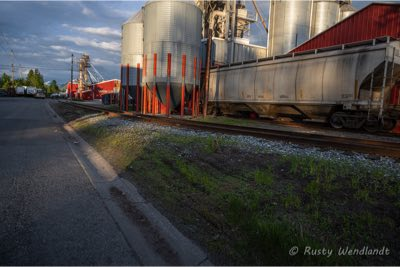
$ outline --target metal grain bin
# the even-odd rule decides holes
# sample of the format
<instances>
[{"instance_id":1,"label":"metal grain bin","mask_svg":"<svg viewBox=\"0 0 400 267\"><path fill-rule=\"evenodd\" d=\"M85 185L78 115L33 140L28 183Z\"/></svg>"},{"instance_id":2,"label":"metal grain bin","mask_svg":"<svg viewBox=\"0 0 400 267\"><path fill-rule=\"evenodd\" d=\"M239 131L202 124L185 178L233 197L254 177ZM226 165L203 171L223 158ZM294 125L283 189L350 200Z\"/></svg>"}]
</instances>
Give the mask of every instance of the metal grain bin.
<instances>
[{"instance_id":1,"label":"metal grain bin","mask_svg":"<svg viewBox=\"0 0 400 267\"><path fill-rule=\"evenodd\" d=\"M182 55L185 54L187 59L186 68L186 77L185 81L187 96L191 93L193 82L193 61L194 57L200 58L201 33L202 29L202 15L201 11L194 3L187 1L168 1L152 1L147 3L144 7L144 54L147 59L146 75L143 79L143 83L151 87L156 83L157 86L158 96L162 103L166 104L167 64L168 53L172 54L171 85L171 97L172 107L177 107L180 103L182 76ZM153 77L153 54L157 52L157 72L156 77Z\"/></svg>"},{"instance_id":2,"label":"metal grain bin","mask_svg":"<svg viewBox=\"0 0 400 267\"><path fill-rule=\"evenodd\" d=\"M312 8L312 13L311 31L310 36L312 37L324 31L332 26L338 22L340 14L340 9L339 2L335 0L325 0L321 1L314 1Z\"/></svg>"},{"instance_id":3,"label":"metal grain bin","mask_svg":"<svg viewBox=\"0 0 400 267\"><path fill-rule=\"evenodd\" d=\"M143 15L141 10L130 18L122 25L121 48L121 64L124 65L136 66L137 63L140 63L142 66L143 44Z\"/></svg>"},{"instance_id":4,"label":"metal grain bin","mask_svg":"<svg viewBox=\"0 0 400 267\"><path fill-rule=\"evenodd\" d=\"M356 10L352 5L348 4L344 4L340 9L340 20L342 20L352 15L356 12Z\"/></svg>"},{"instance_id":5,"label":"metal grain bin","mask_svg":"<svg viewBox=\"0 0 400 267\"><path fill-rule=\"evenodd\" d=\"M122 33L121 38L121 62L122 66L121 73L121 85L124 94L127 84L127 66L129 63L129 93L135 100L136 96L137 66L138 62L142 69L143 47L143 14L141 9L139 12L135 14L130 18L123 24L121 29Z\"/></svg>"},{"instance_id":6,"label":"metal grain bin","mask_svg":"<svg viewBox=\"0 0 400 267\"><path fill-rule=\"evenodd\" d=\"M269 30L268 45L268 56L272 56L284 54L309 39L310 27L311 8L312 2L310 1L294 1L272 0L270 2Z\"/></svg>"},{"instance_id":7,"label":"metal grain bin","mask_svg":"<svg viewBox=\"0 0 400 267\"><path fill-rule=\"evenodd\" d=\"M122 86L126 85L126 65L130 64L129 65L131 69L129 74L129 85L131 86L136 85L136 67L138 63L142 66L143 56L143 14L141 10L130 18L122 25L121 46L121 62L123 70L122 71Z\"/></svg>"}]
</instances>

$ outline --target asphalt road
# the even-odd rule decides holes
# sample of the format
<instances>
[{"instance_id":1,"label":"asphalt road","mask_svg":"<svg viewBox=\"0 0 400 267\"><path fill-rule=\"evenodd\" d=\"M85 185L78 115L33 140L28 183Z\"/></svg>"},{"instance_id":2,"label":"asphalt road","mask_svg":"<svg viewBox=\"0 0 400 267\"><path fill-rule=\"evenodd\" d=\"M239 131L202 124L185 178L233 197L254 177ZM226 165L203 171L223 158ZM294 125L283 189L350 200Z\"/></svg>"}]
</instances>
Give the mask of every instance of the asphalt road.
<instances>
[{"instance_id":1,"label":"asphalt road","mask_svg":"<svg viewBox=\"0 0 400 267\"><path fill-rule=\"evenodd\" d=\"M0 265L138 265L137 258L104 204L77 161L63 136L60 123L56 123L45 104L47 100L23 98L4 98L0 99Z\"/></svg>"}]
</instances>

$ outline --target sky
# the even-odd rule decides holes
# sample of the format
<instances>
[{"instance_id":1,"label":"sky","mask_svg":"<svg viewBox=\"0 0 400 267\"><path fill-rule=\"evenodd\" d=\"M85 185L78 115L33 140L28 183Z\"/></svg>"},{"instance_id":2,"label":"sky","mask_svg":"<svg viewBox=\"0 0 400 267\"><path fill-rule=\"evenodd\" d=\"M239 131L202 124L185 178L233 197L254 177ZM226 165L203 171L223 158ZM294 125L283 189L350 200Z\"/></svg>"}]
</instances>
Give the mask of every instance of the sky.
<instances>
[{"instance_id":1,"label":"sky","mask_svg":"<svg viewBox=\"0 0 400 267\"><path fill-rule=\"evenodd\" d=\"M15 78L25 77L30 68L38 68L43 75L45 81L56 80L60 84L67 82L70 78L71 53L77 59L84 53L89 54L92 63L105 79L119 78L121 26L127 19L138 11L144 5L145 1L52 1L48 2L42 1L0 1L0 73L11 73L11 67L12 62L16 67ZM266 35L261 23L251 26L251 42L261 45L265 45ZM266 21L268 21L269 1L258 1L258 5ZM365 1L353 1L353 4L358 10L369 3ZM253 10L252 3L247 3L248 9ZM14 55L9 51L13 49ZM78 77L76 72L74 78Z\"/></svg>"}]
</instances>

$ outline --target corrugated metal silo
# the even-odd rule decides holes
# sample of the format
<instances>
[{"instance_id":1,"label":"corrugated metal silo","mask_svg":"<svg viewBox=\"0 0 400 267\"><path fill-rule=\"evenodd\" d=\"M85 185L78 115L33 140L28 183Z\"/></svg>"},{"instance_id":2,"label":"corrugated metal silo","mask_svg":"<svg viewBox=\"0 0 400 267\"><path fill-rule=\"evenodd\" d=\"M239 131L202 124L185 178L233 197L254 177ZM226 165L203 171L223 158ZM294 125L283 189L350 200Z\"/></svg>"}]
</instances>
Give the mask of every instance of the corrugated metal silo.
<instances>
[{"instance_id":1,"label":"corrugated metal silo","mask_svg":"<svg viewBox=\"0 0 400 267\"><path fill-rule=\"evenodd\" d=\"M312 12L311 32L310 35L312 37L324 31L332 26L338 22L340 14L340 6L338 1L334 0L324 0L322 1L313 1Z\"/></svg>"},{"instance_id":2,"label":"corrugated metal silo","mask_svg":"<svg viewBox=\"0 0 400 267\"><path fill-rule=\"evenodd\" d=\"M340 20L342 20L350 16L356 12L356 9L350 4L344 4L340 9Z\"/></svg>"},{"instance_id":3,"label":"corrugated metal silo","mask_svg":"<svg viewBox=\"0 0 400 267\"><path fill-rule=\"evenodd\" d=\"M133 91L136 85L136 77L137 73L136 69L138 62L142 68L143 46L143 13L141 9L139 12L135 14L130 18L122 25L121 46L121 61L122 67L121 84L123 89L125 89L126 84L126 80L127 74L126 67L129 63L130 70L129 77L129 81L130 93L134 96Z\"/></svg>"},{"instance_id":4,"label":"corrugated metal silo","mask_svg":"<svg viewBox=\"0 0 400 267\"><path fill-rule=\"evenodd\" d=\"M182 78L181 71L182 55L185 54L187 59L186 66L186 89L188 94L191 93L193 82L193 65L194 57L200 58L201 33L202 29L202 15L201 11L194 3L187 1L150 1L144 7L144 54L147 58L146 69L146 75L143 79L143 83L153 87L154 81L157 85L158 97L165 105L166 95L167 73L167 61L168 53L171 53L172 59L171 80L171 107L179 106L180 102ZM153 55L157 52L157 72L156 77L153 77Z\"/></svg>"},{"instance_id":5,"label":"corrugated metal silo","mask_svg":"<svg viewBox=\"0 0 400 267\"><path fill-rule=\"evenodd\" d=\"M309 39L310 29L311 8L312 2L310 1L295 1L271 0L270 3L269 29L268 46L268 56L273 56L287 53L292 49Z\"/></svg>"}]
</instances>

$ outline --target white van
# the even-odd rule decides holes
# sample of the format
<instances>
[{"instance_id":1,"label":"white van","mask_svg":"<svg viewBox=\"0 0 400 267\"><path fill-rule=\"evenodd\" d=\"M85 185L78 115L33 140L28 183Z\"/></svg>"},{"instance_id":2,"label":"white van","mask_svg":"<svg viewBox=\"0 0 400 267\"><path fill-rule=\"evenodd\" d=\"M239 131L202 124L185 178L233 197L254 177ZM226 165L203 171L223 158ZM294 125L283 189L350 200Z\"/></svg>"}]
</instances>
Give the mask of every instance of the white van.
<instances>
[{"instance_id":1,"label":"white van","mask_svg":"<svg viewBox=\"0 0 400 267\"><path fill-rule=\"evenodd\" d=\"M35 96L33 97L38 98L45 99L45 95L43 91L43 89L37 89L36 92Z\"/></svg>"},{"instance_id":2,"label":"white van","mask_svg":"<svg viewBox=\"0 0 400 267\"><path fill-rule=\"evenodd\" d=\"M27 88L26 92L27 96L35 96L37 91L37 88L33 87L27 87Z\"/></svg>"},{"instance_id":3,"label":"white van","mask_svg":"<svg viewBox=\"0 0 400 267\"><path fill-rule=\"evenodd\" d=\"M26 89L28 87L24 86L19 86L21 87L17 87L16 90L16 94L17 96L21 96L25 95Z\"/></svg>"}]
</instances>

